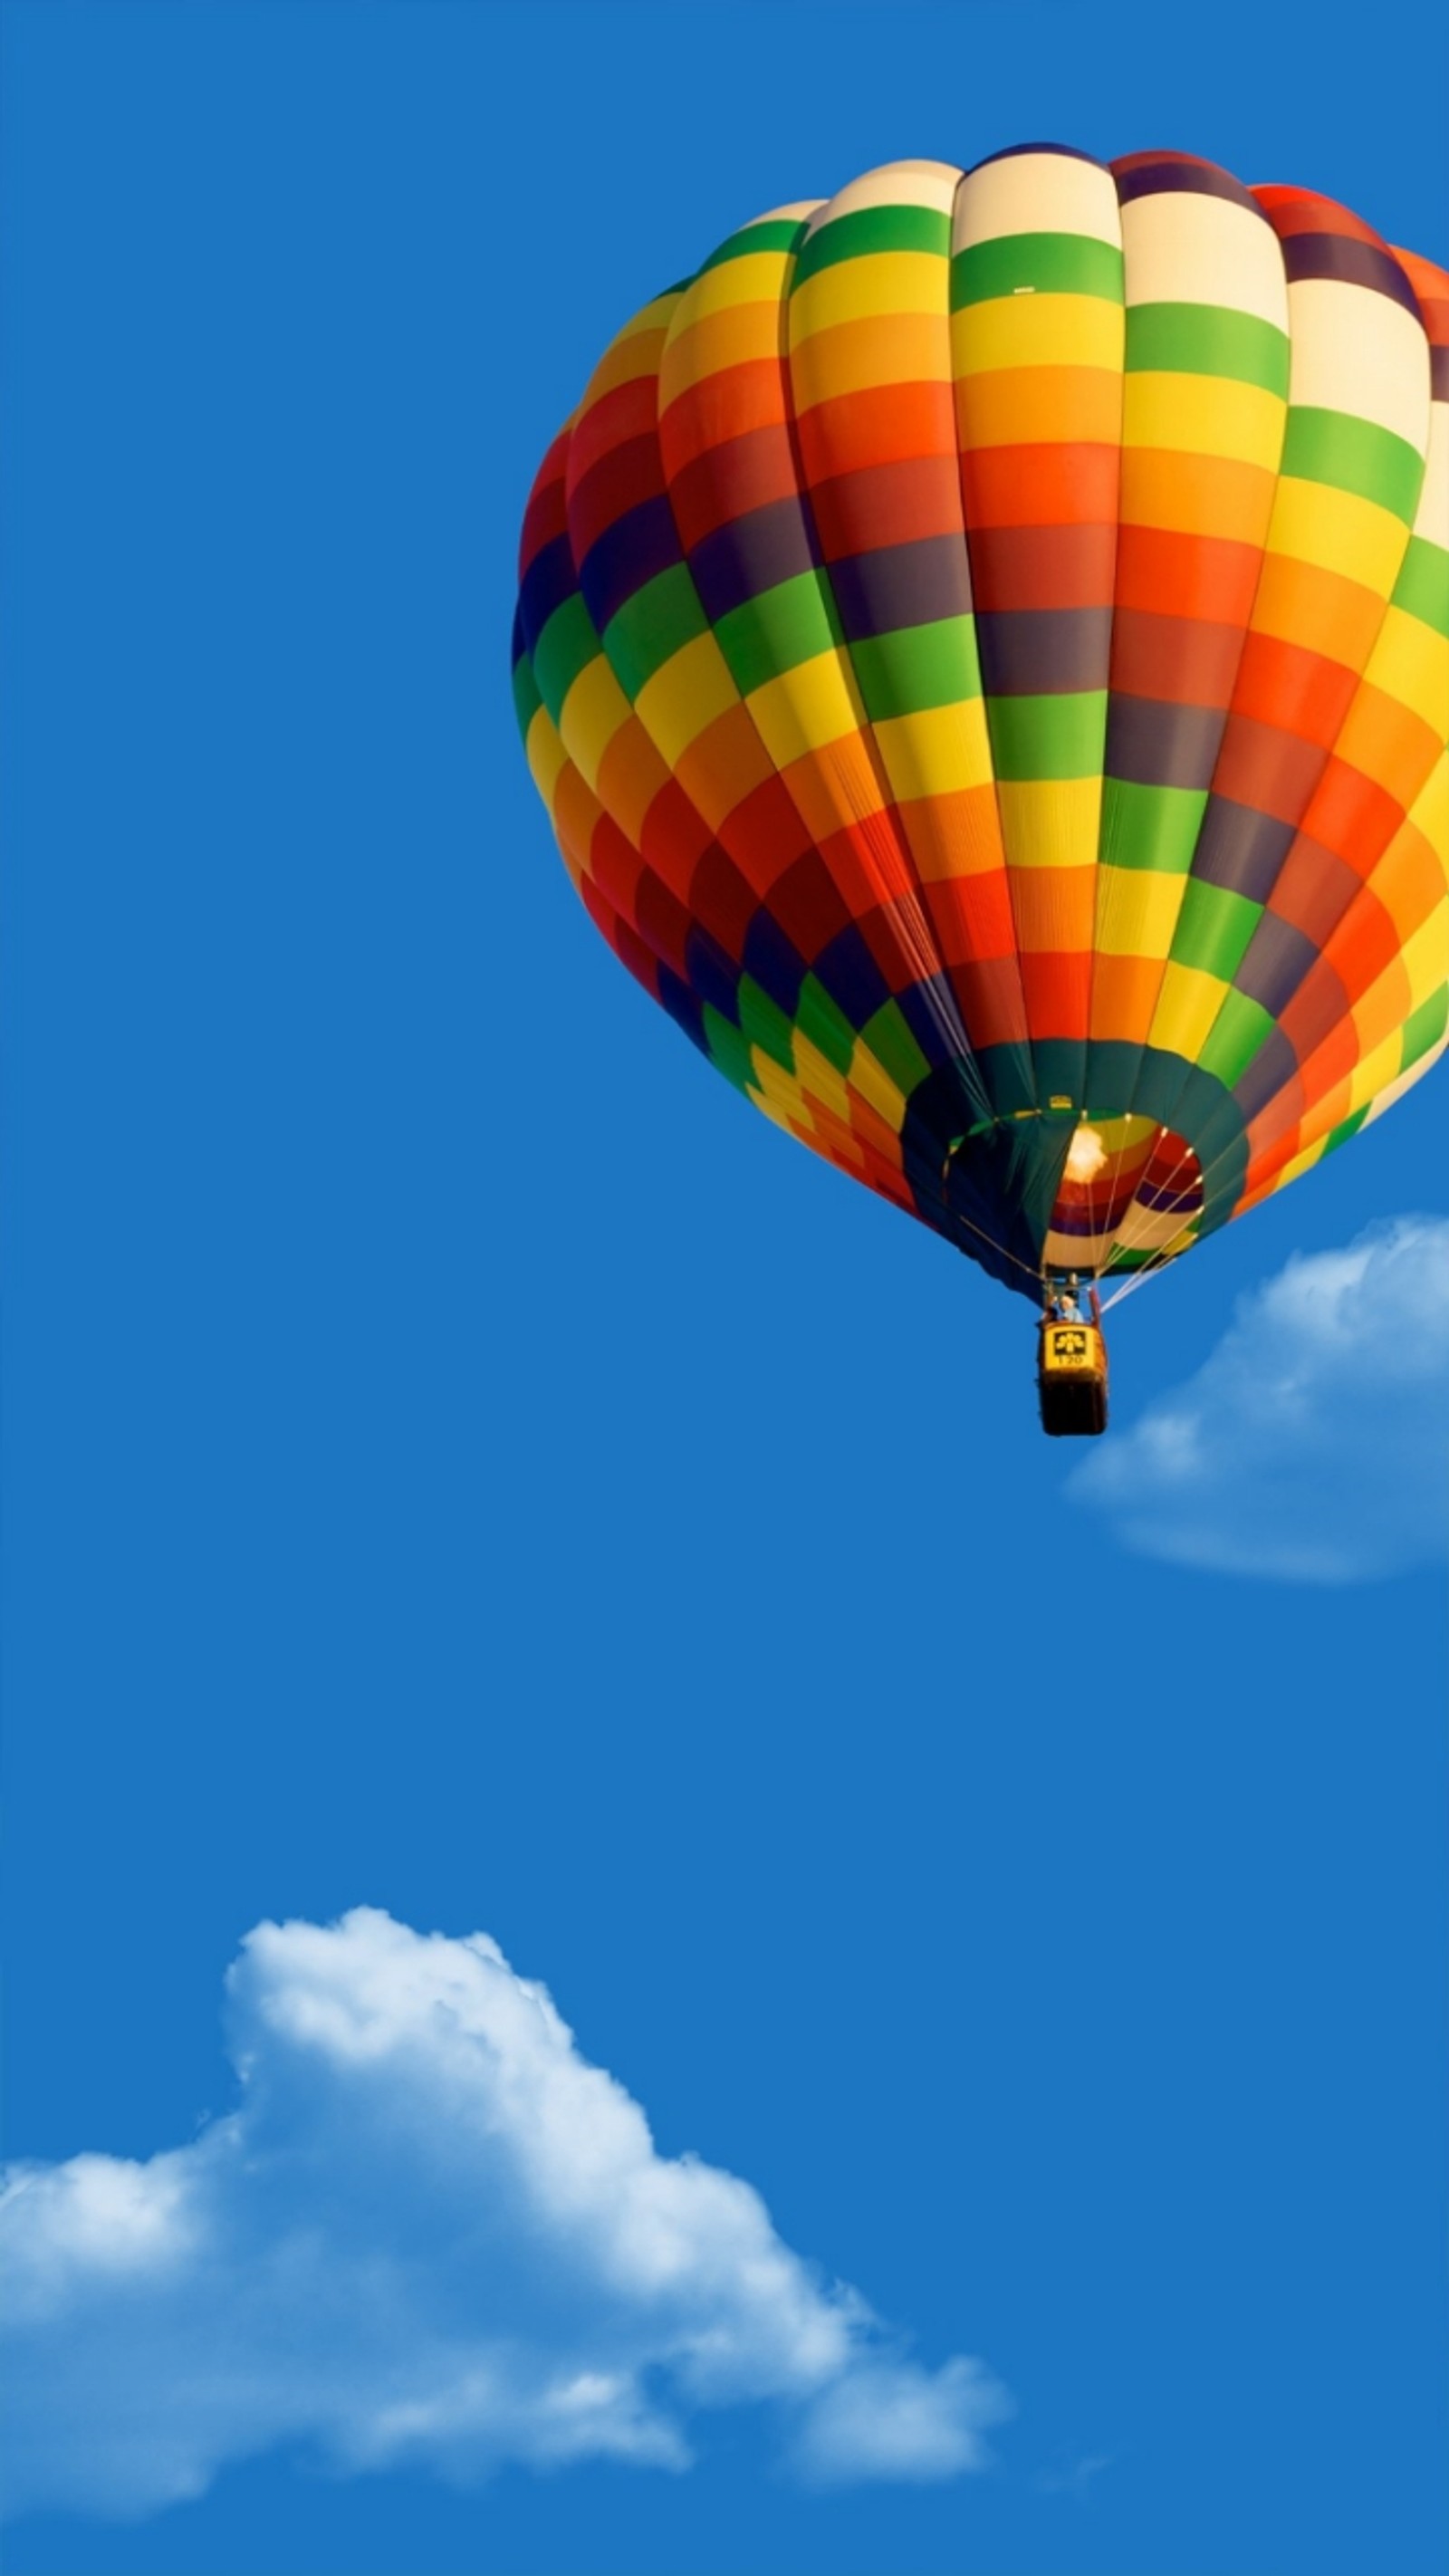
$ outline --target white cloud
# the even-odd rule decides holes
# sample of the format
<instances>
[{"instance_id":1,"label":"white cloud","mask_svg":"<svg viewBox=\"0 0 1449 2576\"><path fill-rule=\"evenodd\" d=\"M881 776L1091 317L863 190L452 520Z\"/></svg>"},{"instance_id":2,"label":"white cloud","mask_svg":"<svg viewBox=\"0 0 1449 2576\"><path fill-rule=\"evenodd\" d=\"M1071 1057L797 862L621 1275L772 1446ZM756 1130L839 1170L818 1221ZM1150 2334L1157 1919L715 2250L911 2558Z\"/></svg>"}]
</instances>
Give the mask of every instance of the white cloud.
<instances>
[{"instance_id":1,"label":"white cloud","mask_svg":"<svg viewBox=\"0 0 1449 2576\"><path fill-rule=\"evenodd\" d=\"M1293 1259L1277 1277L1239 1302L1233 1324L1206 1367L1123 1433L1114 1433L1075 1470L1068 1490L1110 1514L1124 1543L1147 1555L1220 1572L1318 1584L1372 1581L1442 1558L1449 1546L1449 1221L1409 1217L1366 1234L1344 1250Z\"/></svg>"},{"instance_id":2,"label":"white cloud","mask_svg":"<svg viewBox=\"0 0 1449 2576\"><path fill-rule=\"evenodd\" d=\"M762 2401L775 2409L786 2454L806 2480L948 2478L983 2464L983 2432L1008 2409L982 2366L957 2358L934 2373L909 2360L853 2291L825 2283L779 2239L751 2186L696 2159L660 2157L640 2108L608 2074L583 2060L544 1988L516 1975L490 1938L422 1937L379 1911L358 1909L333 1926L264 1923L249 1936L227 1982L241 2106L183 2148L141 2164L95 2155L10 2172L0 2206L14 2510L42 2505L135 2515L202 2492L223 2464L280 2445L303 2445L344 2473L413 2462L465 2483L510 2460L541 2468L601 2457L681 2471L691 2460L686 2424L701 2408Z\"/></svg>"},{"instance_id":3,"label":"white cloud","mask_svg":"<svg viewBox=\"0 0 1449 2576\"><path fill-rule=\"evenodd\" d=\"M805 2418L795 2445L796 2464L815 2483L837 2483L868 2477L927 2483L955 2475L965 2466L979 2465L981 2454L974 2443L969 2460L962 2457L962 2426L997 2421L1002 2393L979 2362L957 2357L933 2375L887 2363L874 2367L864 2362L837 2377L817 2398Z\"/></svg>"}]
</instances>

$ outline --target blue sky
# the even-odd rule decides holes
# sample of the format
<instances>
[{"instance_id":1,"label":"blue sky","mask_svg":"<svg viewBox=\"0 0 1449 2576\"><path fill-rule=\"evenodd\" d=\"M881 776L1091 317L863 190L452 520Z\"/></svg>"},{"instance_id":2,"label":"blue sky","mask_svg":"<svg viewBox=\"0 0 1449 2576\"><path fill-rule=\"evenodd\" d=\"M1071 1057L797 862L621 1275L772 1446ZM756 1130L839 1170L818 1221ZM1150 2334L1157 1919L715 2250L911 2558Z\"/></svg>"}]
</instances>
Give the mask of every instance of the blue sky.
<instances>
[{"instance_id":1,"label":"blue sky","mask_svg":"<svg viewBox=\"0 0 1449 2576\"><path fill-rule=\"evenodd\" d=\"M729 2331L732 2388L691 2382L648 2301L606 2300L599 2237L567 2269L552 2218L517 2294L529 2352L633 2370L695 2463L504 2464L467 2488L468 2432L370 2460L286 2411L189 2503L29 2517L8 2539L10 2576L605 2576L946 2576L1429 2576L1445 2563L1445 1598L1441 1555L1364 1540L1365 1484L1432 1486L1435 1448L1383 1351L1431 1328L1445 1206L1442 1071L1321 1171L1122 1307L1113 1347L1120 1440L1081 1480L1035 1429L1026 1310L755 1119L613 966L573 898L517 747L506 675L516 525L535 463L616 323L746 216L904 154L968 161L1031 135L1110 153L1162 142L1342 196L1390 237L1443 258L1443 31L1293 12L1039 8L41 8L10 0L0 101L7 1047L4 1680L8 1722L9 2153L33 2161L156 2156L244 2281L295 2226L374 2228L431 2333L469 2221L470 2178L412 2151L343 2181L339 2147L383 2125L346 2033L374 2004L377 1949L431 2014L434 1976L521 2030L518 1978L544 1983L575 2040L549 2038L559 2100L605 2069L640 2202L703 2193L689 2330ZM1277 1515L1372 1571L1361 1584L1234 1569L1253 1456L1194 1385L1227 1335L1219 1387L1241 1385L1301 1294L1316 1318L1299 1473ZM162 2435L181 2402L176 2319L80 2303L73 2349L113 2339ZM889 2370L917 2452L850 2487L818 2472ZM276 2217L229 2181L226 2139L282 2136L322 2182ZM407 2018L376 2043L430 2138L473 2075L420 2056ZM1160 1424L1211 1430L1209 1539L1185 1535ZM359 1907L352 1934L262 1934L229 1985L232 2038L255 2068L239 2133L222 1982L258 1923L323 1926ZM258 2350L341 2372L283 2298ZM778 2298L836 2357L780 2361ZM510 2128L514 2181L555 2131ZM326 1961L334 2020L297 2022ZM766 2266L755 2305L737 2295L743 2244ZM63 2455L66 2338L49 2351ZM101 2202L102 2237L152 2221Z\"/></svg>"}]
</instances>

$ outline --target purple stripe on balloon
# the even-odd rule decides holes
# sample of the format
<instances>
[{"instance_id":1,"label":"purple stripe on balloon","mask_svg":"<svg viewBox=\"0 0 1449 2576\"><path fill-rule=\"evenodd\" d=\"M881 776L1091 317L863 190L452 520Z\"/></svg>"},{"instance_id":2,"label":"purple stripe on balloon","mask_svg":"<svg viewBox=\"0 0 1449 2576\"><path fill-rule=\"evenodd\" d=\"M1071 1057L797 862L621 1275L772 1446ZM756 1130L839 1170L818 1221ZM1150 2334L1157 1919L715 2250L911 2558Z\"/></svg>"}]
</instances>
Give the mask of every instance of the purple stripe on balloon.
<instances>
[{"instance_id":1,"label":"purple stripe on balloon","mask_svg":"<svg viewBox=\"0 0 1449 2576\"><path fill-rule=\"evenodd\" d=\"M1161 1213L1189 1214L1200 1208L1203 1202L1203 1188L1200 1178L1178 1186L1154 1185L1144 1180L1136 1192L1137 1201L1144 1209Z\"/></svg>"},{"instance_id":2,"label":"purple stripe on balloon","mask_svg":"<svg viewBox=\"0 0 1449 2576\"><path fill-rule=\"evenodd\" d=\"M687 934L684 963L688 987L697 999L715 1010L722 1016L738 1024L740 967L728 955L720 943L695 923Z\"/></svg>"},{"instance_id":3,"label":"purple stripe on balloon","mask_svg":"<svg viewBox=\"0 0 1449 2576\"><path fill-rule=\"evenodd\" d=\"M1206 809L1193 864L1194 878L1265 904L1295 835L1295 825L1220 796L1213 796Z\"/></svg>"},{"instance_id":4,"label":"purple stripe on balloon","mask_svg":"<svg viewBox=\"0 0 1449 2576\"><path fill-rule=\"evenodd\" d=\"M1304 231L1281 237L1286 275L1290 283L1312 280L1329 280L1360 285L1390 297L1420 320L1418 301L1404 271L1386 250L1348 236L1324 231Z\"/></svg>"},{"instance_id":5,"label":"purple stripe on balloon","mask_svg":"<svg viewBox=\"0 0 1449 2576\"><path fill-rule=\"evenodd\" d=\"M959 535L916 540L830 563L829 579L846 637L862 639L972 613L968 558Z\"/></svg>"},{"instance_id":6,"label":"purple stripe on balloon","mask_svg":"<svg viewBox=\"0 0 1449 2576\"><path fill-rule=\"evenodd\" d=\"M807 970L806 962L767 907L762 905L752 914L743 945L743 968L776 1006L793 1019L798 1007L801 986Z\"/></svg>"},{"instance_id":7,"label":"purple stripe on balloon","mask_svg":"<svg viewBox=\"0 0 1449 2576\"><path fill-rule=\"evenodd\" d=\"M1004 148L973 165L967 175L972 175L999 162L1018 157L1046 154L1076 159L1094 167L1103 168L1108 166L1078 148L1055 142L1039 141Z\"/></svg>"},{"instance_id":8,"label":"purple stripe on balloon","mask_svg":"<svg viewBox=\"0 0 1449 2576\"><path fill-rule=\"evenodd\" d=\"M976 621L983 689L987 696L1001 697L1106 690L1110 664L1112 608L1105 607L977 612Z\"/></svg>"},{"instance_id":9,"label":"purple stripe on balloon","mask_svg":"<svg viewBox=\"0 0 1449 2576\"><path fill-rule=\"evenodd\" d=\"M1256 928L1234 979L1237 988L1267 1011L1271 1017L1277 1019L1318 960L1320 952L1314 942L1294 926L1271 912L1266 911Z\"/></svg>"},{"instance_id":10,"label":"purple stripe on balloon","mask_svg":"<svg viewBox=\"0 0 1449 2576\"><path fill-rule=\"evenodd\" d=\"M692 550L689 562L706 616L713 624L744 603L811 568L819 561L798 498L789 495L716 528Z\"/></svg>"},{"instance_id":11,"label":"purple stripe on balloon","mask_svg":"<svg viewBox=\"0 0 1449 2576\"><path fill-rule=\"evenodd\" d=\"M518 607L522 630L530 652L534 651L545 626L556 609L578 593L579 583L569 538L565 530L538 551L530 564L521 584Z\"/></svg>"},{"instance_id":12,"label":"purple stripe on balloon","mask_svg":"<svg viewBox=\"0 0 1449 2576\"><path fill-rule=\"evenodd\" d=\"M1052 1209L1051 1232L1055 1235L1078 1239L1092 1239L1113 1231L1125 1208L1120 1204L1115 1208L1105 1203L1087 1206L1063 1205L1059 1201Z\"/></svg>"},{"instance_id":13,"label":"purple stripe on balloon","mask_svg":"<svg viewBox=\"0 0 1449 2576\"><path fill-rule=\"evenodd\" d=\"M933 1067L950 1067L959 1061L957 1047L947 1032L954 1026L960 1030L959 1007L948 979L943 974L921 979L895 995L896 1004L922 1054Z\"/></svg>"},{"instance_id":14,"label":"purple stripe on balloon","mask_svg":"<svg viewBox=\"0 0 1449 2576\"><path fill-rule=\"evenodd\" d=\"M832 937L811 963L811 971L854 1028L860 1031L891 996L891 988L857 924L852 922Z\"/></svg>"},{"instance_id":15,"label":"purple stripe on balloon","mask_svg":"<svg viewBox=\"0 0 1449 2576\"><path fill-rule=\"evenodd\" d=\"M1128 157L1111 165L1120 204L1161 193L1196 193L1232 202L1267 223L1268 219L1247 188L1229 173L1208 161L1173 154Z\"/></svg>"},{"instance_id":16,"label":"purple stripe on balloon","mask_svg":"<svg viewBox=\"0 0 1449 2576\"><path fill-rule=\"evenodd\" d=\"M657 495L633 507L603 531L584 558L579 570L579 585L596 626L602 632L616 612L651 579L681 561L681 551L671 505L666 495Z\"/></svg>"},{"instance_id":17,"label":"purple stripe on balloon","mask_svg":"<svg viewBox=\"0 0 1449 2576\"><path fill-rule=\"evenodd\" d=\"M1280 1029L1272 1028L1266 1035L1262 1045L1234 1086L1232 1097L1241 1110L1245 1123L1252 1122L1297 1076L1300 1068L1296 1050Z\"/></svg>"},{"instance_id":18,"label":"purple stripe on balloon","mask_svg":"<svg viewBox=\"0 0 1449 2576\"><path fill-rule=\"evenodd\" d=\"M1135 784L1202 790L1210 786L1226 720L1225 711L1114 693L1110 701L1104 768L1108 776Z\"/></svg>"}]
</instances>

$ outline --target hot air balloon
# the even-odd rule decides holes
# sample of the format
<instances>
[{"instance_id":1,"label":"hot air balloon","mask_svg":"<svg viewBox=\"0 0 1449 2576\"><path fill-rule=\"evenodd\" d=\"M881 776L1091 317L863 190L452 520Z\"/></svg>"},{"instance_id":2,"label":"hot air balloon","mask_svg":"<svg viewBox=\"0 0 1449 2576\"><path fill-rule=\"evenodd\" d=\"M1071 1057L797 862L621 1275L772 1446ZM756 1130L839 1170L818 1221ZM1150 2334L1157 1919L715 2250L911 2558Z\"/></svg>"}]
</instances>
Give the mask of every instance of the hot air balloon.
<instances>
[{"instance_id":1,"label":"hot air balloon","mask_svg":"<svg viewBox=\"0 0 1449 2576\"><path fill-rule=\"evenodd\" d=\"M1326 198L1158 150L1104 164L1068 148L1029 144L970 168L904 161L748 223L620 332L541 466L524 519L514 653L518 720L565 862L604 939L709 1060L774 1123L938 1233L1039 1308L1042 1417L1049 1429L1099 1429L1106 1416L1101 1306L1303 1173L1395 1102L1445 1049L1449 984L1449 277ZM1086 1283L1084 1316L1050 1312L1067 1273Z\"/></svg>"}]
</instances>

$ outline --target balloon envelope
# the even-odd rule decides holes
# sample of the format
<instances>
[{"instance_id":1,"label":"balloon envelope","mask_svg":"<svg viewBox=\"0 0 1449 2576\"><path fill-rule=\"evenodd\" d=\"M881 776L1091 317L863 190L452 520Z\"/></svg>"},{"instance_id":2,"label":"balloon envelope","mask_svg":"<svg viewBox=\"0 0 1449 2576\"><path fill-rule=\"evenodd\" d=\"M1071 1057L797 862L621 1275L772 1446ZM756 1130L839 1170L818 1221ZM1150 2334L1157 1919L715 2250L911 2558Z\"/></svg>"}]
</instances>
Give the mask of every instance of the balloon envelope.
<instances>
[{"instance_id":1,"label":"balloon envelope","mask_svg":"<svg viewBox=\"0 0 1449 2576\"><path fill-rule=\"evenodd\" d=\"M523 526L514 685L529 758L575 884L609 945L717 1068L773 1121L1031 1296L1051 1265L1099 1277L1161 1263L1312 1166L1415 1082L1444 1048L1449 982L1449 279L1328 200L1159 151L1112 163L1033 144L975 167L903 162L745 226L621 331L540 469Z\"/></svg>"}]
</instances>

